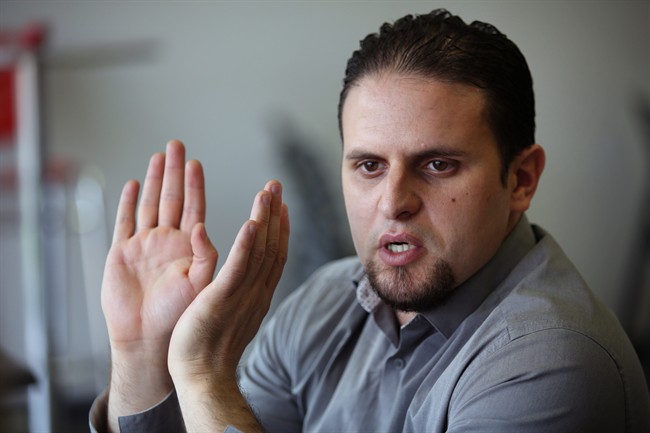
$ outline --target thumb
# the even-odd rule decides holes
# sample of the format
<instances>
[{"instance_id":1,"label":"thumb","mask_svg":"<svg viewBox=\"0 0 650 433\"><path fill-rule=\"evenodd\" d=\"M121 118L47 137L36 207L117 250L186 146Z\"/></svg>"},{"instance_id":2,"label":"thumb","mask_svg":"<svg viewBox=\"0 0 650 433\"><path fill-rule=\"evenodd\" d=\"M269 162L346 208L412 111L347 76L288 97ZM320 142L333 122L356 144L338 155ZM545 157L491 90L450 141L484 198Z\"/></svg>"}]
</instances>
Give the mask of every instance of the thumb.
<instances>
[{"instance_id":1,"label":"thumb","mask_svg":"<svg viewBox=\"0 0 650 433\"><path fill-rule=\"evenodd\" d=\"M198 292L208 285L212 279L215 270L218 257L218 252L212 244L208 237L204 223L198 223L193 226L190 236L190 240L193 254L193 258L188 273L189 280Z\"/></svg>"}]
</instances>

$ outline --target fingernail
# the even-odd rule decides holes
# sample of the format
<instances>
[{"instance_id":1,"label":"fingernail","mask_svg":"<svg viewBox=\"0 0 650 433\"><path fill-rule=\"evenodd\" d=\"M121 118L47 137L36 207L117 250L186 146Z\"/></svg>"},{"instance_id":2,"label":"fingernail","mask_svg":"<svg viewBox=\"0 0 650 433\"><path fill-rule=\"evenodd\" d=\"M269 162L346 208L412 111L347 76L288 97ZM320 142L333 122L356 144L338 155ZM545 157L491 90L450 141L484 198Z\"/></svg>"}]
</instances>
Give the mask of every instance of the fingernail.
<instances>
[{"instance_id":1,"label":"fingernail","mask_svg":"<svg viewBox=\"0 0 650 433\"><path fill-rule=\"evenodd\" d=\"M271 196L267 194L264 194L262 197L262 201L265 206L270 206L271 200Z\"/></svg>"},{"instance_id":2,"label":"fingernail","mask_svg":"<svg viewBox=\"0 0 650 433\"><path fill-rule=\"evenodd\" d=\"M281 194L282 190L282 188L280 184L273 184L271 187L271 191L273 195L278 196Z\"/></svg>"}]
</instances>

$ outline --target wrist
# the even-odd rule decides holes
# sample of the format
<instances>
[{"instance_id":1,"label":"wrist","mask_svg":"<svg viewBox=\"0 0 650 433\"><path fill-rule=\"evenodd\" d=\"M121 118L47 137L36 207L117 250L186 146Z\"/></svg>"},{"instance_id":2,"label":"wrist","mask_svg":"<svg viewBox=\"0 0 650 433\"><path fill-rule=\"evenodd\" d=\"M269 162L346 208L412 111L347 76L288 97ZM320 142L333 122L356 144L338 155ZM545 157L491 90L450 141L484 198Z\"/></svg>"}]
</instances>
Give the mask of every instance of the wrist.
<instances>
[{"instance_id":1,"label":"wrist","mask_svg":"<svg viewBox=\"0 0 650 433\"><path fill-rule=\"evenodd\" d=\"M229 368L218 362L214 362L209 365L202 363L186 362L181 364L170 365L170 371L174 386L179 396L179 400L196 402L203 398L207 398L211 400L220 400L236 394L240 394L236 368Z\"/></svg>"},{"instance_id":2,"label":"wrist","mask_svg":"<svg viewBox=\"0 0 650 433\"><path fill-rule=\"evenodd\" d=\"M124 351L111 349L111 371L109 389L109 418L120 416L129 415L143 411L155 405L164 399L173 390L173 383L167 367L166 356L161 356L159 351L151 352L145 350L135 351Z\"/></svg>"},{"instance_id":3,"label":"wrist","mask_svg":"<svg viewBox=\"0 0 650 433\"><path fill-rule=\"evenodd\" d=\"M192 359L176 359L171 352L168 363L169 372L176 387L180 384L190 387L218 388L223 384L237 384L237 370L239 363L234 360L219 358L201 357L197 356Z\"/></svg>"},{"instance_id":4,"label":"wrist","mask_svg":"<svg viewBox=\"0 0 650 433\"><path fill-rule=\"evenodd\" d=\"M251 432L261 432L262 430L240 389L235 374L220 374L208 376L199 375L185 376L181 379L175 376L174 381L179 402L184 418L187 431L224 431L228 426L232 426L240 431Z\"/></svg>"},{"instance_id":5,"label":"wrist","mask_svg":"<svg viewBox=\"0 0 650 433\"><path fill-rule=\"evenodd\" d=\"M240 357L236 356L236 351L221 347L221 345L216 346L208 341L202 341L200 337L195 335L197 333L196 329L185 330L179 323L171 338L168 354L168 369L175 383L179 382L186 383L207 383L214 382L219 383L223 381L236 380ZM186 323L185 328L189 327Z\"/></svg>"}]
</instances>

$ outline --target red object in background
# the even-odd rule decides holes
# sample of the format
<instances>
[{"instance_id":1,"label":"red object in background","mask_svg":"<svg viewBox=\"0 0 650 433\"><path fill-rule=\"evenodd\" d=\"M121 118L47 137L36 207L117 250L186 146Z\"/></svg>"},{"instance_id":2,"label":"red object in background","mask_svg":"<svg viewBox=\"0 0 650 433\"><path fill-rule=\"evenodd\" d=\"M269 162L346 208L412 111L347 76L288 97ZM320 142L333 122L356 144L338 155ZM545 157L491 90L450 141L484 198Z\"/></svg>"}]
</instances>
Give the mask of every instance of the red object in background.
<instances>
[{"instance_id":1,"label":"red object in background","mask_svg":"<svg viewBox=\"0 0 650 433\"><path fill-rule=\"evenodd\" d=\"M39 49L43 44L46 34L46 30L44 25L40 23L30 23L23 28L19 36L20 45L23 49L30 50L34 51Z\"/></svg>"},{"instance_id":2,"label":"red object in background","mask_svg":"<svg viewBox=\"0 0 650 433\"><path fill-rule=\"evenodd\" d=\"M8 69L0 69L0 146L3 143L10 143L14 137L16 125L15 106L14 69L6 68Z\"/></svg>"},{"instance_id":3,"label":"red object in background","mask_svg":"<svg viewBox=\"0 0 650 433\"><path fill-rule=\"evenodd\" d=\"M0 146L7 145L11 145L15 140L17 115L16 108L16 100L15 77L16 73L15 66L16 55L20 50L36 52L40 49L44 42L46 30L44 25L37 23L32 23L27 25L22 29L18 31L6 30L0 30L0 48L3 52L5 60L0 67ZM7 57L14 61L6 61Z\"/></svg>"}]
</instances>

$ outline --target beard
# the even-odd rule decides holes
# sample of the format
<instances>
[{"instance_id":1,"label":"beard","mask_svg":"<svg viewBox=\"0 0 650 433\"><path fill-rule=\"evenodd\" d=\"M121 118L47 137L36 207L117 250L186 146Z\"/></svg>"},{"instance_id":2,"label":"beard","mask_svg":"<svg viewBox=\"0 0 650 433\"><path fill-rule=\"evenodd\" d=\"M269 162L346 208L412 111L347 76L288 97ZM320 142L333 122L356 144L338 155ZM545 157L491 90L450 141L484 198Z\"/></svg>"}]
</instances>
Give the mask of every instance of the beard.
<instances>
[{"instance_id":1,"label":"beard","mask_svg":"<svg viewBox=\"0 0 650 433\"><path fill-rule=\"evenodd\" d=\"M386 269L381 269L370 259L364 266L371 286L377 295L387 304L397 310L405 312L422 312L441 304L455 287L455 279L450 265L445 261L439 259L423 271L412 270L407 267L397 267Z\"/></svg>"}]
</instances>

